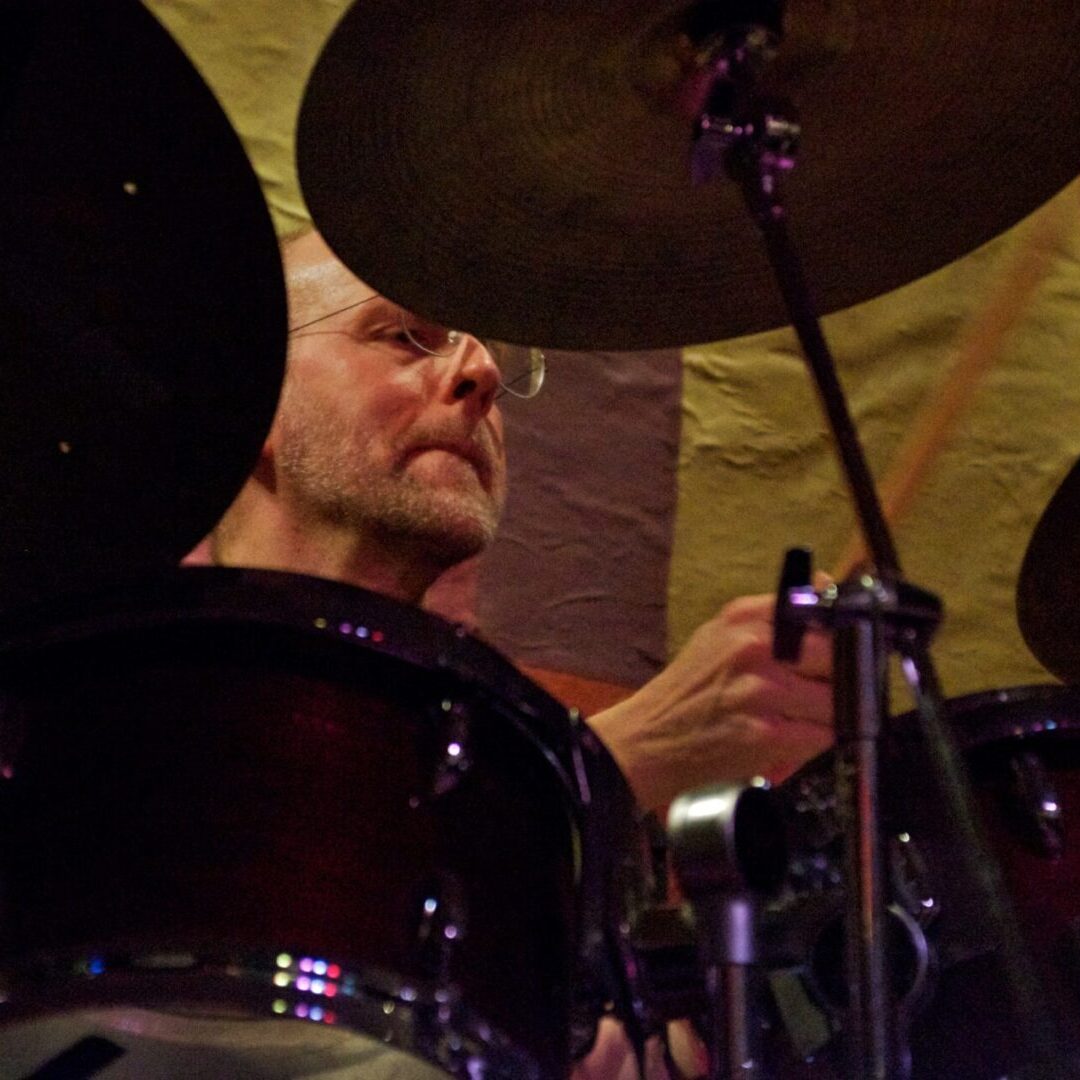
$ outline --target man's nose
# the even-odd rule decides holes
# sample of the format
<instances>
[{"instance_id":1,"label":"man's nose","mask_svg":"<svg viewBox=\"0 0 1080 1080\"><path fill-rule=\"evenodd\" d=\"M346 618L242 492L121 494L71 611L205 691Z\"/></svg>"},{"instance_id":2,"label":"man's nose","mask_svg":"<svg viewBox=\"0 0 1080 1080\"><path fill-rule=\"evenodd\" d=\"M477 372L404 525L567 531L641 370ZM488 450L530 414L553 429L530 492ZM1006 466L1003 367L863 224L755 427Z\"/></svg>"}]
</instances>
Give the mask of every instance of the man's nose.
<instances>
[{"instance_id":1,"label":"man's nose","mask_svg":"<svg viewBox=\"0 0 1080 1080\"><path fill-rule=\"evenodd\" d=\"M490 352L479 340L467 334L463 334L461 344L451 360L452 368L449 379L450 392L454 400L472 399L485 414L493 404L500 385L500 372Z\"/></svg>"}]
</instances>

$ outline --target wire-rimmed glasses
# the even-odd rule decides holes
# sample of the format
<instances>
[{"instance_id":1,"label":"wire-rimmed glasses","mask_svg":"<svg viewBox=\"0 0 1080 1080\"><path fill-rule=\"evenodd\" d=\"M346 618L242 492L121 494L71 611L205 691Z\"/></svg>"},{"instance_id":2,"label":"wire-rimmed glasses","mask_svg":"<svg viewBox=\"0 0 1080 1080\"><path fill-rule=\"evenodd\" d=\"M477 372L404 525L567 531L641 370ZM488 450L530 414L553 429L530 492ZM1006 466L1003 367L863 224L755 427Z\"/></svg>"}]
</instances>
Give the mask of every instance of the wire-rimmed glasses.
<instances>
[{"instance_id":1,"label":"wire-rimmed glasses","mask_svg":"<svg viewBox=\"0 0 1080 1080\"><path fill-rule=\"evenodd\" d=\"M483 344L492 357L500 373L499 396L506 394L522 399L534 398L543 386L546 370L546 357L541 349L482 339ZM410 344L424 353L438 357L450 357L457 351L464 337L462 333L425 320L399 309L400 328ZM374 294L288 329L291 336L344 312L368 303L380 294Z\"/></svg>"}]
</instances>

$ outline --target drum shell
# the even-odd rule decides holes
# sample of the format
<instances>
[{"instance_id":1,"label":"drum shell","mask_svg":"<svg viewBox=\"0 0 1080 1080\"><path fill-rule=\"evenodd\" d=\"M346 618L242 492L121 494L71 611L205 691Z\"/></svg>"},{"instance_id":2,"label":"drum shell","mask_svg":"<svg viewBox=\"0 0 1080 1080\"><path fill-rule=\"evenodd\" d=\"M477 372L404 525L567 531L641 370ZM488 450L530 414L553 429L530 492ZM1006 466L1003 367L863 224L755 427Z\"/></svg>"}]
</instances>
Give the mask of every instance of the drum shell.
<instances>
[{"instance_id":1,"label":"drum shell","mask_svg":"<svg viewBox=\"0 0 1080 1080\"><path fill-rule=\"evenodd\" d=\"M1012 913L1035 965L1045 1017L1053 1017L1065 1046L1080 1045L1080 855L1075 838L1080 811L1080 690L1055 684L997 690L947 701L944 710L964 761L990 854L998 860ZM926 781L929 766L914 714L896 717L884 749L883 811L890 856L892 899L920 923L934 963L923 991L913 1003L910 1039L915 1080L947 1076L965 1080L988 1080L1029 1067L1032 1050L1016 1023L1006 985L1009 978L974 885L959 874L943 807ZM841 1032L845 1016L821 990L822 980L809 959L817 933L840 918L841 837L833 791L832 756L827 754L802 770L781 788L790 808L792 847L799 853L787 894L773 913L784 943L775 967L803 966L811 997ZM822 1078L842 1075L844 1058L835 1040L820 1051L813 1065L780 1056L785 1075ZM1033 819L1042 801L1056 803L1061 816L1060 847L1041 837ZM1019 790L1017 777L1025 771L1042 785L1042 792ZM843 980L838 952L826 981Z\"/></svg>"},{"instance_id":2,"label":"drum shell","mask_svg":"<svg viewBox=\"0 0 1080 1080\"><path fill-rule=\"evenodd\" d=\"M1045 685L1007 688L948 701L946 710L965 761L989 851L1001 870L1008 908L1033 963L1040 1012L1056 1032L1054 1055L1077 1054L1080 1043L1080 849L1077 844L1080 821L1080 691L1073 687ZM914 1036L924 1064L919 1076L951 1075L978 1080L1031 1071L1029 1033L1018 1030L1010 1000L1009 981L1019 974L1007 971L997 942L989 935L981 914L981 900L957 874L940 826L942 818L924 792L910 786L894 796L894 821L908 830L919 849L941 914L928 928L939 957L934 996L915 1025ZM1038 821L1044 801L1056 803L1060 829L1053 843ZM896 727L904 733L915 717L899 717ZM1062 1064L1062 1075L1075 1075Z\"/></svg>"},{"instance_id":3,"label":"drum shell","mask_svg":"<svg viewBox=\"0 0 1080 1080\"><path fill-rule=\"evenodd\" d=\"M469 1014L525 1051L543 1076L563 1073L582 941L603 931L582 926L582 911L605 908L582 897L591 889L580 860L587 813L574 769L598 751L592 743L584 754L564 711L479 645L434 619L324 583L187 571L166 585L18 623L0 657L3 715L0 730L0 938L9 988L8 1013L112 996L146 1005L156 999L228 1000L227 979L259 965L269 1002L274 957L284 951L331 959L396 1000L429 994L436 1003L465 1003ZM154 977L65 977L70 957L158 958ZM162 957L191 958L170 970Z\"/></svg>"}]
</instances>

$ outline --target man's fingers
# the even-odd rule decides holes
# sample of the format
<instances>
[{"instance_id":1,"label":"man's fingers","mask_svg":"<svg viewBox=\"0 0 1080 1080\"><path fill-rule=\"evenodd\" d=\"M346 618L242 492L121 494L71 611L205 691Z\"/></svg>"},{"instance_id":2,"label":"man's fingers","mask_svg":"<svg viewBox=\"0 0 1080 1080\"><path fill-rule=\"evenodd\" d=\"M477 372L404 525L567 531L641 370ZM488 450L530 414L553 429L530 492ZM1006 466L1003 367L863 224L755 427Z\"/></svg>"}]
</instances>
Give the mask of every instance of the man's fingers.
<instances>
[{"instance_id":1,"label":"man's fingers","mask_svg":"<svg viewBox=\"0 0 1080 1080\"><path fill-rule=\"evenodd\" d=\"M740 597L731 601L724 606L718 618L729 626L741 626L755 622L761 622L771 626L774 618L776 602L776 597L771 593Z\"/></svg>"},{"instance_id":2,"label":"man's fingers","mask_svg":"<svg viewBox=\"0 0 1080 1080\"><path fill-rule=\"evenodd\" d=\"M788 666L778 664L766 672L749 673L735 682L727 701L728 707L765 716L777 716L831 728L833 712L833 698L831 685L827 681L806 678Z\"/></svg>"},{"instance_id":3,"label":"man's fingers","mask_svg":"<svg viewBox=\"0 0 1080 1080\"><path fill-rule=\"evenodd\" d=\"M727 604L717 618L702 628L724 640L729 640L732 630L740 631L746 642L757 641L767 643L770 653L774 634L775 596L766 594L739 598ZM793 664L799 673L811 678L829 679L832 672L832 636L826 631L812 628L807 630L802 640L799 660Z\"/></svg>"},{"instance_id":4,"label":"man's fingers","mask_svg":"<svg viewBox=\"0 0 1080 1080\"><path fill-rule=\"evenodd\" d=\"M811 631L804 636L799 658L792 666L796 672L808 678L823 680L831 679L833 667L833 641L831 635L823 631Z\"/></svg>"}]
</instances>

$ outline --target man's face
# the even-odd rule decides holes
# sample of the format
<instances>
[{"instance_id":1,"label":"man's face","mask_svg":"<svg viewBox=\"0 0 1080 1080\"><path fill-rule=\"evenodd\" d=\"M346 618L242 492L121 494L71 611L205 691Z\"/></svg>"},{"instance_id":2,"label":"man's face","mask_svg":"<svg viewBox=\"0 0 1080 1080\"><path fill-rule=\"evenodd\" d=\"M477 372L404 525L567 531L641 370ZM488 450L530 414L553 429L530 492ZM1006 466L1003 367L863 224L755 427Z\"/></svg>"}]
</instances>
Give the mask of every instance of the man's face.
<instances>
[{"instance_id":1,"label":"man's face","mask_svg":"<svg viewBox=\"0 0 1080 1080\"><path fill-rule=\"evenodd\" d=\"M278 413L267 445L277 493L301 528L307 523L355 530L384 542L407 544L422 557L449 566L481 550L493 537L505 498L506 478L502 421L493 400L500 381L497 368L483 345L466 335L448 344L444 330L418 321L367 287L336 259L318 233L309 233L287 246L285 254L291 329L288 368ZM451 355L430 355L403 333L403 322L419 341Z\"/></svg>"}]
</instances>

